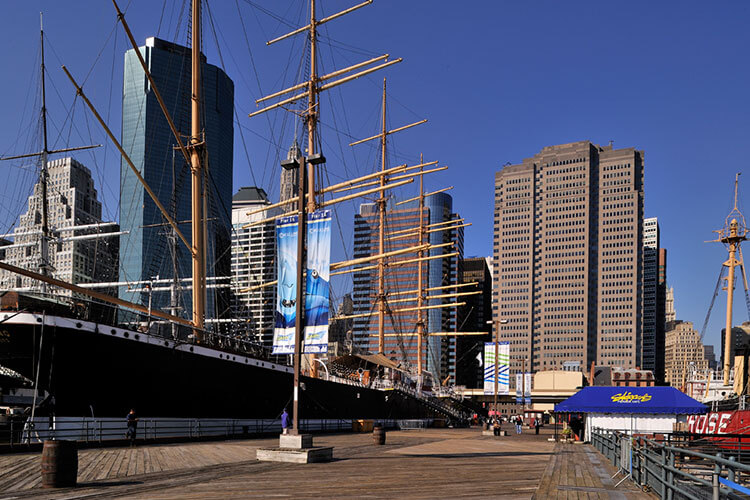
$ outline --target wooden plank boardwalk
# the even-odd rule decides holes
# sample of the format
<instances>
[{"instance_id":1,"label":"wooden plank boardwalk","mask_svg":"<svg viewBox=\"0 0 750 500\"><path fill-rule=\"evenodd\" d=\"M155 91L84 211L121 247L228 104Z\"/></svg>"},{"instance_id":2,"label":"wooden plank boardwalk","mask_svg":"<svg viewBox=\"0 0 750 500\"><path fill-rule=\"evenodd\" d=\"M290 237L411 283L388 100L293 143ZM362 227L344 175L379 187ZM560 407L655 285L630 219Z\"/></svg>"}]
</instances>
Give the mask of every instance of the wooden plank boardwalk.
<instances>
[{"instance_id":1,"label":"wooden plank boardwalk","mask_svg":"<svg viewBox=\"0 0 750 500\"><path fill-rule=\"evenodd\" d=\"M590 445L557 443L555 447L554 453L551 457L534 497L538 500L551 499L577 500L600 499L612 499L623 500L656 498L642 492L630 479L624 481L615 489L615 485L623 478L619 474L615 479L611 479L617 470L597 451Z\"/></svg>"},{"instance_id":2,"label":"wooden plank boardwalk","mask_svg":"<svg viewBox=\"0 0 750 500\"><path fill-rule=\"evenodd\" d=\"M602 457L590 447L567 445L571 450L547 441L547 435L522 434L499 438L483 437L478 429L430 429L419 431L388 431L386 446L374 446L370 434L319 435L315 437L315 445L334 446L334 462L304 465L261 462L255 460L255 449L277 445L277 439L266 439L145 446L134 448L86 449L79 451L79 486L74 489L44 490L40 488L40 453L0 456L0 499L21 498L141 498L145 499L264 498L405 498L416 499L449 498L509 498L530 499L537 492L536 498L649 498L645 496L607 496L606 484L597 470L584 470L588 465L606 468ZM586 488L603 488L595 492L566 488L578 485L575 478L578 473L587 480ZM565 464L569 460L556 460L559 455L577 460L575 467ZM593 457L582 463L578 454L586 455L589 448ZM553 489L551 481L559 482L563 489ZM623 483L616 493L625 492Z\"/></svg>"}]
</instances>

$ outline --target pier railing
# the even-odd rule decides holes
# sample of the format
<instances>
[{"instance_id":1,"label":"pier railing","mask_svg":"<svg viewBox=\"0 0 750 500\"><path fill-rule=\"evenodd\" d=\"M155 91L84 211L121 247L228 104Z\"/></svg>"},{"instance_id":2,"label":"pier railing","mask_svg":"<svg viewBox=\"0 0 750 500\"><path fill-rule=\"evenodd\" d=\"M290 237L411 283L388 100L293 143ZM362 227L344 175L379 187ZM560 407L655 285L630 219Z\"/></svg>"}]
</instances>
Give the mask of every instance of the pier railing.
<instances>
[{"instance_id":1,"label":"pier railing","mask_svg":"<svg viewBox=\"0 0 750 500\"><path fill-rule=\"evenodd\" d=\"M70 440L93 445L102 444L115 444L126 441L127 424L124 418L84 418L56 417L51 420L46 417L38 417L33 420L13 420L0 427L0 447L13 448L26 447L39 444L48 439ZM165 441L184 441L205 439L246 438L280 434L282 430L280 419L192 419L140 418L137 427L137 439L138 443ZM336 432L351 432L358 428L359 419L302 419L299 424L302 431L319 433ZM402 421L393 419L366 419L387 429L425 427L432 425L432 419Z\"/></svg>"},{"instance_id":2,"label":"pier railing","mask_svg":"<svg viewBox=\"0 0 750 500\"><path fill-rule=\"evenodd\" d=\"M713 450L717 453L709 453L705 445L696 450L692 448L690 439L672 439L671 435L665 439L657 440L610 430L594 429L591 436L591 444L617 468L621 477L620 481L631 480L646 491L652 491L662 499L717 500L724 498L737 499L750 497L750 467L747 463L749 448L742 449L742 440L738 441L740 449L722 448L722 441L718 441ZM720 436L731 440L735 436Z\"/></svg>"}]
</instances>

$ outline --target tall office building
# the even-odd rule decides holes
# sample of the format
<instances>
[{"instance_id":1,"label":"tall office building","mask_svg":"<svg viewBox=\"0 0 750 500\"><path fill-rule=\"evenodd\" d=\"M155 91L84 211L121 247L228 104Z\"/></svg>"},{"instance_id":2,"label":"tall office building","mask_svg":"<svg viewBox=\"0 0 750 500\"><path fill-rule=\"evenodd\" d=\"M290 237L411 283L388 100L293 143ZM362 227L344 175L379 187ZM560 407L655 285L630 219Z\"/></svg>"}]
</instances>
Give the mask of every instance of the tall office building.
<instances>
[{"instance_id":1,"label":"tall office building","mask_svg":"<svg viewBox=\"0 0 750 500\"><path fill-rule=\"evenodd\" d=\"M501 327L501 339L510 342L511 372L519 372L524 362L527 370L560 369L565 363L586 367L592 364L633 368L641 365L642 335L642 290L643 152L632 148L616 149L584 141L543 148L541 152L517 165L506 166L495 175L493 310L495 320L508 320Z\"/></svg>"},{"instance_id":2,"label":"tall office building","mask_svg":"<svg viewBox=\"0 0 750 500\"><path fill-rule=\"evenodd\" d=\"M298 170L294 168L282 168L280 176L280 192L279 201L283 202L295 197L298 196L299 185L298 180ZM287 153L287 160L299 160L301 157L301 151L296 139ZM291 211L295 209L295 205L291 203L283 207L285 212Z\"/></svg>"},{"instance_id":3,"label":"tall office building","mask_svg":"<svg viewBox=\"0 0 750 500\"><path fill-rule=\"evenodd\" d=\"M418 263L397 264L402 261L415 259L416 254L404 254L388 260L385 279L388 309L385 325L385 355L417 372L417 312L391 313L391 310L417 308L416 294ZM373 352L378 352L378 315L377 311L378 273L376 268L353 273L353 299L354 313L368 315L354 320L353 331L355 346ZM459 278L461 256L463 252L463 228L449 230L439 230L429 233L425 242L433 244L454 243L453 247L434 248L427 251L425 256L437 257L458 252L458 256L444 257L423 261L423 288L435 288L457 283ZM441 381L449 377L452 383L456 381L456 336L426 336L424 344L424 368ZM388 211L385 230L387 237L386 252L418 245L417 233L405 231L419 226L419 209L408 206ZM359 214L355 215L354 244L354 259L378 254L379 219L376 204L361 204ZM452 198L443 192L426 198L423 219L425 225L442 223L459 218L452 210ZM426 332L456 332L456 308L444 307L422 311ZM455 301L447 298L428 299L432 295L444 295L449 289L428 291L423 305L439 305Z\"/></svg>"},{"instance_id":4,"label":"tall office building","mask_svg":"<svg viewBox=\"0 0 750 500\"><path fill-rule=\"evenodd\" d=\"M693 327L693 323L679 320L668 324L665 336L665 382L674 387L682 387L692 376L691 372L695 371L704 377L708 366L708 362L700 335Z\"/></svg>"},{"instance_id":5,"label":"tall office building","mask_svg":"<svg viewBox=\"0 0 750 500\"><path fill-rule=\"evenodd\" d=\"M122 127L122 145L160 201L179 223L180 230L191 243L191 191L190 168L179 151L175 151L176 142L135 53L132 48L125 53L124 71ZM207 244L206 265L208 277L229 277L233 141L233 81L219 68L209 63L202 57L203 108L202 112L205 141L204 164L208 173L204 191L207 196ZM192 317L191 291L188 286L192 272L191 255L180 239L175 238L158 209L123 159L121 163L121 192L120 225L130 233L122 237L120 251L120 282L146 281L156 276L163 278L178 278L180 283L186 285L178 295L180 314L188 318ZM148 65L152 76L178 130L184 138L191 134L191 64L190 49L155 38L148 38L144 46L138 48ZM209 288L206 313L209 318L227 314L229 306L227 288ZM153 293L154 307L169 308L172 300L169 293ZM120 298L136 302L143 300L142 294L120 287Z\"/></svg>"},{"instance_id":6,"label":"tall office building","mask_svg":"<svg viewBox=\"0 0 750 500\"><path fill-rule=\"evenodd\" d=\"M103 233L117 233L118 226L114 223L102 223L102 205L98 199L91 172L88 168L72 158L64 158L48 162L49 177L47 186L48 223L54 239L48 245L48 261L51 277L74 284L111 282L117 279L118 235L108 236ZM41 261L42 187L38 182L29 198L27 212L21 215L18 226L14 230L13 242L5 240L3 261L9 264L39 272ZM39 289L38 281L6 271L0 271L0 285L1 289L22 288ZM58 289L55 294L71 296L72 292ZM105 293L114 293L115 290L99 289Z\"/></svg>"},{"instance_id":7,"label":"tall office building","mask_svg":"<svg viewBox=\"0 0 750 500\"><path fill-rule=\"evenodd\" d=\"M232 223L233 227L231 255L232 285L232 300L233 318L240 321L247 336L251 340L269 346L273 344L274 315L276 292L276 286L254 287L277 280L275 223L271 221L247 227L249 223L257 222L278 215L282 210L276 208L260 211L263 207L271 204L264 190L256 187L242 187L234 196L232 202Z\"/></svg>"},{"instance_id":8,"label":"tall office building","mask_svg":"<svg viewBox=\"0 0 750 500\"><path fill-rule=\"evenodd\" d=\"M737 352L741 352L750 349L750 322L743 322L741 325L732 327L732 338L729 363L732 370L734 368L734 359ZM721 350L719 354L719 368L723 370L726 337L725 339L726 328L721 329Z\"/></svg>"},{"instance_id":9,"label":"tall office building","mask_svg":"<svg viewBox=\"0 0 750 500\"><path fill-rule=\"evenodd\" d=\"M658 292L657 288L659 265L659 228L658 221L656 217L645 219L643 225L643 351L642 368L655 372L656 368L657 304L658 298Z\"/></svg>"},{"instance_id":10,"label":"tall office building","mask_svg":"<svg viewBox=\"0 0 750 500\"><path fill-rule=\"evenodd\" d=\"M660 383L664 380L665 370L665 337L667 317L667 249L659 247L658 260L656 316L655 357L654 355L655 362L654 373L656 380Z\"/></svg>"},{"instance_id":11,"label":"tall office building","mask_svg":"<svg viewBox=\"0 0 750 500\"><path fill-rule=\"evenodd\" d=\"M718 366L714 350L714 346L710 344L706 344L704 347L705 354L705 358L708 364L708 370L716 370Z\"/></svg>"},{"instance_id":12,"label":"tall office building","mask_svg":"<svg viewBox=\"0 0 750 500\"><path fill-rule=\"evenodd\" d=\"M648 218L644 220L643 231L643 341L642 368L653 372L657 381L664 381L664 365L666 298L666 278L667 250L660 247L660 230L657 218Z\"/></svg>"},{"instance_id":13,"label":"tall office building","mask_svg":"<svg viewBox=\"0 0 750 500\"><path fill-rule=\"evenodd\" d=\"M457 336L456 369L457 373L456 384L472 388L482 387L484 367L477 357L483 350L484 343L492 340L492 333L493 329L491 312L492 280L487 258L483 257L464 258L460 282L464 284L476 283L476 285L463 287L457 291L464 292L482 292L475 295L463 296L460 301L467 303L458 310L458 328L460 332L488 332L485 336L478 335L462 336Z\"/></svg>"}]
</instances>

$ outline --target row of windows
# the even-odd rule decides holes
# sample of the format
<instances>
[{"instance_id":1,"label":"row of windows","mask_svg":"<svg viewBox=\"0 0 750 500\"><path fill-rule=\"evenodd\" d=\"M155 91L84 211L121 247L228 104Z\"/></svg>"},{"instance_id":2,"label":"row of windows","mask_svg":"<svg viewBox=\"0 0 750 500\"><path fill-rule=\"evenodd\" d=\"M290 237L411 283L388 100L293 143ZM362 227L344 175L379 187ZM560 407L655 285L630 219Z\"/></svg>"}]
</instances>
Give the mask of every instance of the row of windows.
<instances>
[{"instance_id":1,"label":"row of windows","mask_svg":"<svg viewBox=\"0 0 750 500\"><path fill-rule=\"evenodd\" d=\"M573 188L584 187L587 185L586 181L579 181L575 182L550 183L545 185L545 191L560 190L567 190ZM580 191L576 191L579 193L580 195Z\"/></svg>"},{"instance_id":2,"label":"row of windows","mask_svg":"<svg viewBox=\"0 0 750 500\"><path fill-rule=\"evenodd\" d=\"M571 190L563 190L546 194L545 193L544 199L549 200L556 198L568 198L572 196L579 195L584 195L587 191L583 189L573 189Z\"/></svg>"},{"instance_id":3,"label":"row of windows","mask_svg":"<svg viewBox=\"0 0 750 500\"><path fill-rule=\"evenodd\" d=\"M629 169L631 166L632 165L629 163L625 164L609 165L601 167L601 170L607 172L605 171L610 171L622 169Z\"/></svg>"},{"instance_id":4,"label":"row of windows","mask_svg":"<svg viewBox=\"0 0 750 500\"><path fill-rule=\"evenodd\" d=\"M586 169L586 165L580 165L582 166L571 167L563 169L545 170L548 175L554 173L564 173L580 171ZM576 158L574 159L557 161L550 164L545 164L545 167L554 166L567 165L575 163L585 162L588 158Z\"/></svg>"}]
</instances>

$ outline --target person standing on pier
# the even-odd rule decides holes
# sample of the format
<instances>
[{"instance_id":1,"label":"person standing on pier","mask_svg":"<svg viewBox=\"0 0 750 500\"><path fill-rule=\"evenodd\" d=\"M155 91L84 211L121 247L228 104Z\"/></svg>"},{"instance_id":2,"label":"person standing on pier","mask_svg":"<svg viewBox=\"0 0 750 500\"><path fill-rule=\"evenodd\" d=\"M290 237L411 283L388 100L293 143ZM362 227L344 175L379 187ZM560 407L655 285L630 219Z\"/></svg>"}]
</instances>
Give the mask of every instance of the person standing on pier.
<instances>
[{"instance_id":1,"label":"person standing on pier","mask_svg":"<svg viewBox=\"0 0 750 500\"><path fill-rule=\"evenodd\" d=\"M289 422L289 415L286 408L285 407L281 415L281 421L282 431L284 435L288 434Z\"/></svg>"},{"instance_id":2,"label":"person standing on pier","mask_svg":"<svg viewBox=\"0 0 750 500\"><path fill-rule=\"evenodd\" d=\"M130 442L131 447L135 446L136 435L138 418L137 417L134 409L131 409L127 416L127 433L126 435Z\"/></svg>"}]
</instances>

